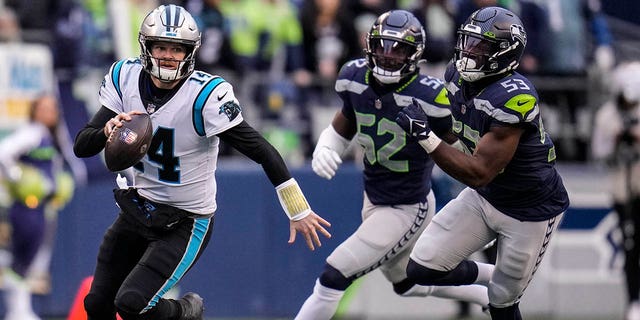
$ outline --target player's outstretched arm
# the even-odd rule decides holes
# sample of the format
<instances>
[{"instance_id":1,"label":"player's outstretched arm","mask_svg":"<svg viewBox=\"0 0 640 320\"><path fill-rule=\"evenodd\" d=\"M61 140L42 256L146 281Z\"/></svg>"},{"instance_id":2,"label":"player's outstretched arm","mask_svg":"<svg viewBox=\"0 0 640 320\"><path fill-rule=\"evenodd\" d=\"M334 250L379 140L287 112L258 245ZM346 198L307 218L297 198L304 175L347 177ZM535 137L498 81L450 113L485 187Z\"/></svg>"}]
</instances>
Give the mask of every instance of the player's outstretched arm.
<instances>
[{"instance_id":1,"label":"player's outstretched arm","mask_svg":"<svg viewBox=\"0 0 640 320\"><path fill-rule=\"evenodd\" d=\"M297 233L300 232L304 236L306 243L310 250L315 250L315 246L321 247L321 243L318 232L322 233L325 237L330 238L331 234L324 227L330 227L330 223L312 211L303 193L295 179L291 178L275 188L281 205L287 216L290 220L290 232L289 243L295 243Z\"/></svg>"},{"instance_id":2,"label":"player's outstretched arm","mask_svg":"<svg viewBox=\"0 0 640 320\"><path fill-rule=\"evenodd\" d=\"M293 243L298 232L302 233L311 251L321 245L318 232L327 237L331 237L330 233L324 228L331 224L312 211L296 180L292 177L282 157L272 145L266 141L263 136L244 121L239 124L219 134L220 139L229 144L237 150L257 163L261 164L266 175L274 186L283 209L290 221L290 236L289 243Z\"/></svg>"}]
</instances>

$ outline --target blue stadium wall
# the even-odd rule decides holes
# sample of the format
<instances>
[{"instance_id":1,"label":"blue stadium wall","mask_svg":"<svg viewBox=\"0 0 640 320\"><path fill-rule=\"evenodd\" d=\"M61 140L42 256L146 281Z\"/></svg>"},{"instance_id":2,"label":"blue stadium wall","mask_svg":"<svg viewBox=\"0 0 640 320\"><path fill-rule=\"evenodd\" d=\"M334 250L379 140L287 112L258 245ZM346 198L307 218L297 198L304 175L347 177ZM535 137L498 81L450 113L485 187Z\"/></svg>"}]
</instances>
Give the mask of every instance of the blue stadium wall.
<instances>
[{"instance_id":1,"label":"blue stadium wall","mask_svg":"<svg viewBox=\"0 0 640 320\"><path fill-rule=\"evenodd\" d=\"M282 211L272 186L258 165L228 166L222 163L217 174L219 210L216 215L213 234L206 252L180 284L180 291L198 291L205 299L207 317L292 317L311 291L316 277L322 270L325 259L335 247L350 235L359 225L362 196L362 181L359 169L353 165L344 165L332 182L316 177L308 166L293 170L292 174L299 182L313 208L332 223L330 230L334 237L322 240L323 246L312 252L306 248L303 237L299 236L293 245L288 244L288 222ZM73 201L60 213L57 239L52 265L53 294L34 297L35 308L43 315L54 316L66 316L82 280L92 274L98 248L104 232L118 214L111 191L116 185L113 178L95 182L81 190L77 190ZM604 208L579 208L568 211L563 228L587 228L598 223L610 210Z\"/></svg>"}]
</instances>

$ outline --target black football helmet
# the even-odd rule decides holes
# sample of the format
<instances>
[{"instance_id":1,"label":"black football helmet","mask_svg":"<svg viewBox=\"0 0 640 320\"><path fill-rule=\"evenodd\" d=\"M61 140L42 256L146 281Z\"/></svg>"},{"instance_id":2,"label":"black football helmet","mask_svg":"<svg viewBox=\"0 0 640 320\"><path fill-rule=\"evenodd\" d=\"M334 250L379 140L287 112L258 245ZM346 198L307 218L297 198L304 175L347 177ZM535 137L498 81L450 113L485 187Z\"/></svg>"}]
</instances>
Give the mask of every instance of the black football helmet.
<instances>
[{"instance_id":1,"label":"black football helmet","mask_svg":"<svg viewBox=\"0 0 640 320\"><path fill-rule=\"evenodd\" d=\"M406 76L413 73L417 70L417 65L422 55L425 45L425 31L421 24L414 15L407 11L403 10L392 10L380 15L374 23L366 38L366 49L364 50L367 58L368 66L377 80L383 84L397 83Z\"/></svg>"},{"instance_id":2,"label":"black football helmet","mask_svg":"<svg viewBox=\"0 0 640 320\"><path fill-rule=\"evenodd\" d=\"M455 65L462 78L467 81L476 81L485 77L500 74L517 68L521 57L526 45L526 33L520 18L510 11L499 7L486 7L475 11L459 29L455 58Z\"/></svg>"}]
</instances>

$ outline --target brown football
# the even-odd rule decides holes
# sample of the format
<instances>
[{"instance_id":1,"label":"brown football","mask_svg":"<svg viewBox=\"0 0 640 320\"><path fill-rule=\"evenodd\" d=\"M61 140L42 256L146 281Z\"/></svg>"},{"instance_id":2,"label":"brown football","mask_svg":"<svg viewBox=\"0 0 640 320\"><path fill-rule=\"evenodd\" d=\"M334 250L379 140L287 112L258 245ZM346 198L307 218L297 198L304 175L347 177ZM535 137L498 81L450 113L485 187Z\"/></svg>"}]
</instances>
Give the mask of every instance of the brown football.
<instances>
[{"instance_id":1,"label":"brown football","mask_svg":"<svg viewBox=\"0 0 640 320\"><path fill-rule=\"evenodd\" d=\"M123 126L114 128L107 140L105 147L105 160L107 168L111 171L121 171L134 165L140 161L146 154L152 139L153 133L153 128L151 120L148 114L133 114L130 121L123 121Z\"/></svg>"}]
</instances>

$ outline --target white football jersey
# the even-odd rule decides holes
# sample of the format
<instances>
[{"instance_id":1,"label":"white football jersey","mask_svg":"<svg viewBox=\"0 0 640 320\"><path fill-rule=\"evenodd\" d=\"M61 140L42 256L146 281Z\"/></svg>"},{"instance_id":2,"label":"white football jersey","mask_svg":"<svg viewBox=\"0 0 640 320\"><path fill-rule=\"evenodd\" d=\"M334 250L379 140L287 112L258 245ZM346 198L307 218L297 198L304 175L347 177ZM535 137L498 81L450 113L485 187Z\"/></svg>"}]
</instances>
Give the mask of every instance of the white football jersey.
<instances>
[{"instance_id":1,"label":"white football jersey","mask_svg":"<svg viewBox=\"0 0 640 320\"><path fill-rule=\"evenodd\" d=\"M137 110L145 113L150 109L154 135L146 156L134 167L135 185L142 196L152 201L170 205L197 214L208 215L214 213L217 207L215 173L219 148L219 139L216 135L241 123L243 119L239 105L231 85L220 77L199 71L193 72L186 80L171 99L161 106L145 106L141 98L140 91L147 88L139 88L139 79L143 68L137 57L116 62L105 77L100 92L99 100L102 105L117 113L127 112Z\"/></svg>"}]
</instances>

